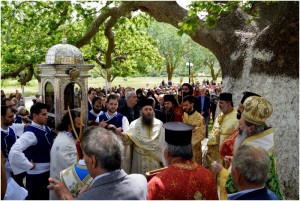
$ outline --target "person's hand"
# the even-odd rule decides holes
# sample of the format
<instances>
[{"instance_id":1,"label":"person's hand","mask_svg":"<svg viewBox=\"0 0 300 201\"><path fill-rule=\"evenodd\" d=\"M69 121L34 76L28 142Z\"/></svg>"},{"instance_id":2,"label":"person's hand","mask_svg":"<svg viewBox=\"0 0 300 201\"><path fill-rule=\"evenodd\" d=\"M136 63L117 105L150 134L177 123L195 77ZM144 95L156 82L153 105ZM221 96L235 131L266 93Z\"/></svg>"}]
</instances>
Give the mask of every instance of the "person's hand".
<instances>
[{"instance_id":1,"label":"person's hand","mask_svg":"<svg viewBox=\"0 0 300 201\"><path fill-rule=\"evenodd\" d=\"M121 127L117 128L116 128L114 132L118 135L121 136L122 134L121 135L122 131L123 131Z\"/></svg>"},{"instance_id":2,"label":"person's hand","mask_svg":"<svg viewBox=\"0 0 300 201\"><path fill-rule=\"evenodd\" d=\"M233 156L225 156L224 159L225 164L225 168L228 169L230 165L233 158Z\"/></svg>"},{"instance_id":3,"label":"person's hand","mask_svg":"<svg viewBox=\"0 0 300 201\"><path fill-rule=\"evenodd\" d=\"M212 171L217 174L220 172L223 168L222 164L218 163L215 161L212 163L211 162Z\"/></svg>"},{"instance_id":4,"label":"person's hand","mask_svg":"<svg viewBox=\"0 0 300 201\"><path fill-rule=\"evenodd\" d=\"M108 125L103 119L99 124L99 126L103 127L101 128L106 128L107 125L108 127Z\"/></svg>"},{"instance_id":5,"label":"person's hand","mask_svg":"<svg viewBox=\"0 0 300 201\"><path fill-rule=\"evenodd\" d=\"M116 126L112 124L108 124L110 125L106 126L107 129L114 131L116 130Z\"/></svg>"},{"instance_id":6,"label":"person's hand","mask_svg":"<svg viewBox=\"0 0 300 201\"><path fill-rule=\"evenodd\" d=\"M32 163L32 168L30 168L30 170L34 169L36 166L34 162L32 161L34 160L29 161Z\"/></svg>"},{"instance_id":7,"label":"person's hand","mask_svg":"<svg viewBox=\"0 0 300 201\"><path fill-rule=\"evenodd\" d=\"M50 183L47 188L50 190L54 190L57 197L61 200L73 200L74 198L71 193L63 183L58 180L57 180L53 178L50 178L48 179Z\"/></svg>"}]
</instances>

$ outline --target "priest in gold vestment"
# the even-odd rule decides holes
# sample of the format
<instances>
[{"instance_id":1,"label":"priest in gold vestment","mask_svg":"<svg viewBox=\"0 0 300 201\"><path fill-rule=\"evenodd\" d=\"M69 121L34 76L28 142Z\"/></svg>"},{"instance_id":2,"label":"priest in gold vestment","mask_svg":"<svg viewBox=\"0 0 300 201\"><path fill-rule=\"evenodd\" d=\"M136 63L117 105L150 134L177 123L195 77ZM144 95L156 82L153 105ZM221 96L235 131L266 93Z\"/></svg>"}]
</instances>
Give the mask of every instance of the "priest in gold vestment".
<instances>
[{"instance_id":1,"label":"priest in gold vestment","mask_svg":"<svg viewBox=\"0 0 300 201\"><path fill-rule=\"evenodd\" d=\"M220 95L220 99L218 105L222 113L218 115L213 126L212 130L209 135L208 144L207 142L208 149L208 153L207 153L210 158L215 161L222 162L222 159L219 154L219 149L223 143L230 135L235 129L236 128L238 124L238 120L236 117L237 111L233 107L232 94L230 93L221 93Z\"/></svg>"},{"instance_id":2,"label":"priest in gold vestment","mask_svg":"<svg viewBox=\"0 0 300 201\"><path fill-rule=\"evenodd\" d=\"M206 130L205 120L203 116L198 112L194 109L194 97L191 95L189 95L184 97L183 102L183 108L184 112L183 117L183 123L189 124L193 126L195 126L195 128L192 133L192 137L193 155L193 160L197 163L201 165L202 165L202 148L201 141L204 139L205 135L205 128Z\"/></svg>"},{"instance_id":3,"label":"priest in gold vestment","mask_svg":"<svg viewBox=\"0 0 300 201\"><path fill-rule=\"evenodd\" d=\"M154 117L154 113L152 105L153 101L152 99L144 99L139 102L140 106L141 116L137 119L132 122L131 123L127 132L120 133L120 134L125 145L130 145L131 149L125 153L123 166L125 170L128 174L135 173L144 174L149 171L161 168L162 166L162 145L164 141L164 130L162 126L164 124L159 120Z\"/></svg>"},{"instance_id":4,"label":"priest in gold vestment","mask_svg":"<svg viewBox=\"0 0 300 201\"><path fill-rule=\"evenodd\" d=\"M269 170L268 179L266 182L266 187L272 191L281 199L283 198L281 188L279 182L278 175L276 169L276 162L274 154L274 149L275 145L274 138L274 129L266 125L266 119L270 117L273 110L272 105L269 101L262 97L252 95L247 98L243 104L243 109L238 129L240 134L236 138L234 144L234 151L242 145L246 144L252 145L259 146L264 149L269 154L271 166ZM220 184L221 195L220 199L226 199L225 195L222 196L222 191L225 192L235 193L237 190L234 185L230 172L224 168L220 164L214 163L213 166L214 172L219 172L219 175L225 180L226 184L226 190L225 185L221 186Z\"/></svg>"},{"instance_id":5,"label":"priest in gold vestment","mask_svg":"<svg viewBox=\"0 0 300 201\"><path fill-rule=\"evenodd\" d=\"M228 196L227 197L227 192L225 188L226 183L229 173L227 170L228 169L230 164L229 164L233 156L234 147L235 141L238 136L239 133L238 126L222 144L219 150L220 158L221 156L224 160L225 164L225 168L221 169L219 173L220 200L226 200ZM243 91L243 96L240 103L237 108L237 112L236 117L239 121L240 120L242 112L243 112L244 108L243 104L246 99L251 96L261 96L257 94L252 92L245 91L244 93ZM222 167L222 166L218 164L217 166ZM216 173L219 171L215 172Z\"/></svg>"}]
</instances>

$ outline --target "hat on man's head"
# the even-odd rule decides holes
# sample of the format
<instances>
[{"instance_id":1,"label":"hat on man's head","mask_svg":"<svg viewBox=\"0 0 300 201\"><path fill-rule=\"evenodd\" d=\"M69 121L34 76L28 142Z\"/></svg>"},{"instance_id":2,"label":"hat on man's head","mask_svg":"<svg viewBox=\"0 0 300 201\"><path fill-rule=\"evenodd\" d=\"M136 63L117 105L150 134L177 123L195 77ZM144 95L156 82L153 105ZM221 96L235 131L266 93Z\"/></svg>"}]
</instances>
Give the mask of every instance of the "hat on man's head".
<instances>
[{"instance_id":1,"label":"hat on man's head","mask_svg":"<svg viewBox=\"0 0 300 201\"><path fill-rule=\"evenodd\" d=\"M243 104L244 108L244 110L242 114L242 117L247 121L253 124L260 125L264 124L266 120L266 119L270 117L273 111L272 104L267 100L263 97L253 96L251 96L247 98Z\"/></svg>"},{"instance_id":2,"label":"hat on man's head","mask_svg":"<svg viewBox=\"0 0 300 201\"><path fill-rule=\"evenodd\" d=\"M138 102L138 106L139 105L141 109L145 106L151 106L152 108L153 104L153 101L155 100L146 98L141 100Z\"/></svg>"},{"instance_id":3,"label":"hat on man's head","mask_svg":"<svg viewBox=\"0 0 300 201\"><path fill-rule=\"evenodd\" d=\"M176 101L175 99L175 96L173 95L164 95L164 102L170 101L170 103L171 101L174 105Z\"/></svg>"},{"instance_id":4,"label":"hat on man's head","mask_svg":"<svg viewBox=\"0 0 300 201\"><path fill-rule=\"evenodd\" d=\"M136 94L143 94L143 92L141 88L140 88L136 90Z\"/></svg>"},{"instance_id":5,"label":"hat on man's head","mask_svg":"<svg viewBox=\"0 0 300 201\"><path fill-rule=\"evenodd\" d=\"M165 128L165 140L168 144L178 146L185 146L191 144L192 135L192 131L195 127L191 125L180 122L168 122L164 124L163 123L163 128Z\"/></svg>"},{"instance_id":6,"label":"hat on man's head","mask_svg":"<svg viewBox=\"0 0 300 201\"><path fill-rule=\"evenodd\" d=\"M229 93L224 92L226 93L221 93L220 96L219 100L224 101L232 101L232 95L233 94Z\"/></svg>"},{"instance_id":7,"label":"hat on man's head","mask_svg":"<svg viewBox=\"0 0 300 201\"><path fill-rule=\"evenodd\" d=\"M243 104L246 99L251 96L256 96L260 97L261 96L257 94L252 92L245 91L244 93L243 91L243 96L241 100L241 104Z\"/></svg>"}]
</instances>

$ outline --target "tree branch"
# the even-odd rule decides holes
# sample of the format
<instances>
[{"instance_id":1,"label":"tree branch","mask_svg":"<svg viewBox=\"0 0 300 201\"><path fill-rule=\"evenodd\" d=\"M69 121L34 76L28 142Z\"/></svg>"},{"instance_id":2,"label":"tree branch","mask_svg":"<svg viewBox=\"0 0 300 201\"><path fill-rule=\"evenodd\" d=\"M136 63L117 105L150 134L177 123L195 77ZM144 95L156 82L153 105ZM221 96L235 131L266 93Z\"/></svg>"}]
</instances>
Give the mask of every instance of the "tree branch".
<instances>
[{"instance_id":1,"label":"tree branch","mask_svg":"<svg viewBox=\"0 0 300 201\"><path fill-rule=\"evenodd\" d=\"M18 76L19 76L20 72L24 70L25 68L29 66L29 64L24 64L22 65L14 71L10 72L2 72L1 75L1 79L14 78Z\"/></svg>"},{"instance_id":2,"label":"tree branch","mask_svg":"<svg viewBox=\"0 0 300 201\"><path fill-rule=\"evenodd\" d=\"M130 2L123 2L119 7L113 8L106 8L101 10L101 14L97 17L88 30L81 39L79 39L75 46L79 48L89 43L91 39L99 30L100 25L104 23L106 19L107 19L110 17L117 19L122 16L124 16L133 11L135 11L138 9Z\"/></svg>"},{"instance_id":3,"label":"tree branch","mask_svg":"<svg viewBox=\"0 0 300 201\"><path fill-rule=\"evenodd\" d=\"M53 26L51 30L47 33L48 36L52 35L55 30L65 22L66 18L66 17L68 14L68 9L71 3L71 1L67 2L66 3L65 1L66 5L63 10L64 11L60 12L59 22L54 25L56 26Z\"/></svg>"}]
</instances>

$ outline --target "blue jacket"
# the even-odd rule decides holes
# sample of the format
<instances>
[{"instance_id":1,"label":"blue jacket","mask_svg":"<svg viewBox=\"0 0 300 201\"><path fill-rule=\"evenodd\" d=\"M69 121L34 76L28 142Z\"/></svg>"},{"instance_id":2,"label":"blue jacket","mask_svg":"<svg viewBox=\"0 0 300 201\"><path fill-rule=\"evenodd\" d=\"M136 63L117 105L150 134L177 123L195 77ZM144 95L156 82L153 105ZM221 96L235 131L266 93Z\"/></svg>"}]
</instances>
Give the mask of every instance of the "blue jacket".
<instances>
[{"instance_id":1,"label":"blue jacket","mask_svg":"<svg viewBox=\"0 0 300 201\"><path fill-rule=\"evenodd\" d=\"M203 110L201 110L202 101L201 100L201 96L198 96L197 98L200 102L200 110L199 114L200 113L203 111L204 112L203 117L209 117L210 102L210 98L207 96L204 97L204 101Z\"/></svg>"},{"instance_id":2,"label":"blue jacket","mask_svg":"<svg viewBox=\"0 0 300 201\"><path fill-rule=\"evenodd\" d=\"M256 189L254 189L246 190L231 194L228 195L228 199L231 200L280 200L275 194L275 193L265 187L264 188Z\"/></svg>"}]
</instances>

